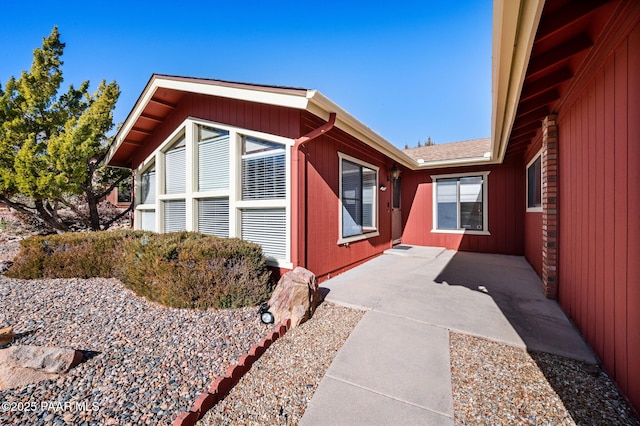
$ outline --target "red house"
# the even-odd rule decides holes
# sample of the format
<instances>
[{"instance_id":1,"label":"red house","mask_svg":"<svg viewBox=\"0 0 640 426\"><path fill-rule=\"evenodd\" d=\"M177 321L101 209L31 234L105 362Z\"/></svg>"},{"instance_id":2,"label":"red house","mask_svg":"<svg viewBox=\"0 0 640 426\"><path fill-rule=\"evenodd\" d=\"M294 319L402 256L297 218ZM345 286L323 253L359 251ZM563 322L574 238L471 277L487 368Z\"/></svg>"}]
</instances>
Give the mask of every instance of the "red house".
<instances>
[{"instance_id":1,"label":"red house","mask_svg":"<svg viewBox=\"0 0 640 426\"><path fill-rule=\"evenodd\" d=\"M640 409L640 229L640 55L640 2L629 0L600 1L566 0L532 1L495 1L494 15L493 112L491 138L400 151L316 90L246 84L206 79L153 75L119 132L108 156L109 165L132 168L135 175L135 228L165 232L188 229L224 237L238 237L259 243L272 265L284 270L303 265L323 280L363 262L399 242L464 250L525 256L541 277L544 294L558 299L633 405Z\"/></svg>"}]
</instances>

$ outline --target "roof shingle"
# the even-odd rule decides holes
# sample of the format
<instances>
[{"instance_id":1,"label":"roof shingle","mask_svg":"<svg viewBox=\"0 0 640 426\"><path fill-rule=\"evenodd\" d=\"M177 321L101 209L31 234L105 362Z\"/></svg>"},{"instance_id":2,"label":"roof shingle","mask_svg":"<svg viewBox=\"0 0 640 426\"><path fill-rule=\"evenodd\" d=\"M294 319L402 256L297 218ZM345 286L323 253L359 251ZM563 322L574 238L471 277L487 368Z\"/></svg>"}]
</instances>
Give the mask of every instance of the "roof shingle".
<instances>
[{"instance_id":1,"label":"roof shingle","mask_svg":"<svg viewBox=\"0 0 640 426\"><path fill-rule=\"evenodd\" d=\"M490 151L491 138L480 138L471 140L433 145L407 149L403 150L406 154L416 160L424 159L424 162L454 160L454 159L475 158L483 157L486 153Z\"/></svg>"}]
</instances>

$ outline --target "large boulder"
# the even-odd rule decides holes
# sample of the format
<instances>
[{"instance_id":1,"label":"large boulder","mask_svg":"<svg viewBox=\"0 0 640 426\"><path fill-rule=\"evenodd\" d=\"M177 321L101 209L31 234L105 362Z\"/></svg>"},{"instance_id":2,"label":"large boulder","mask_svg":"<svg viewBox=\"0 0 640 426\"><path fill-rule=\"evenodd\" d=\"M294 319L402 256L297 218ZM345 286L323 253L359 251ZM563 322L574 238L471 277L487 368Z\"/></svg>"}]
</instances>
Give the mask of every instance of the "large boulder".
<instances>
[{"instance_id":1,"label":"large boulder","mask_svg":"<svg viewBox=\"0 0 640 426\"><path fill-rule=\"evenodd\" d=\"M277 324L286 319L291 319L291 327L294 328L311 317L322 300L322 295L318 287L318 283L314 274L310 271L301 267L297 267L292 271L286 272L280 279L271 297L267 303L269 306L269 310L274 316L274 322Z\"/></svg>"},{"instance_id":2,"label":"large boulder","mask_svg":"<svg viewBox=\"0 0 640 426\"><path fill-rule=\"evenodd\" d=\"M83 357L82 353L72 349L49 347L25 346L14 346L0 350L0 390L4 390L24 386L31 383L36 383L45 380L57 379L62 373L66 373L73 367L82 361Z\"/></svg>"}]
</instances>

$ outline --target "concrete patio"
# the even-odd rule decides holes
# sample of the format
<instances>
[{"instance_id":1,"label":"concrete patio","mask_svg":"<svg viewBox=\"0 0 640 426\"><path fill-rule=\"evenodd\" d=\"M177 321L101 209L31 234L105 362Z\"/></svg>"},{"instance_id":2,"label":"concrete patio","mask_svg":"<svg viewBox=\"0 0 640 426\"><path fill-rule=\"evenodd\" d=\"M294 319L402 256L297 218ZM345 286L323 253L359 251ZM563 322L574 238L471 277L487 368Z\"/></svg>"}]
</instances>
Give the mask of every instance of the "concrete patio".
<instances>
[{"instance_id":1,"label":"concrete patio","mask_svg":"<svg viewBox=\"0 0 640 426\"><path fill-rule=\"evenodd\" d=\"M368 310L332 363L302 418L302 425L406 424L453 425L453 412L449 352L449 330L483 337L534 351L546 352L592 363L596 362L594 355L555 301L549 300L542 295L540 280L526 260L520 257L453 251L440 248L401 245L370 261L324 283L329 302Z\"/></svg>"}]
</instances>

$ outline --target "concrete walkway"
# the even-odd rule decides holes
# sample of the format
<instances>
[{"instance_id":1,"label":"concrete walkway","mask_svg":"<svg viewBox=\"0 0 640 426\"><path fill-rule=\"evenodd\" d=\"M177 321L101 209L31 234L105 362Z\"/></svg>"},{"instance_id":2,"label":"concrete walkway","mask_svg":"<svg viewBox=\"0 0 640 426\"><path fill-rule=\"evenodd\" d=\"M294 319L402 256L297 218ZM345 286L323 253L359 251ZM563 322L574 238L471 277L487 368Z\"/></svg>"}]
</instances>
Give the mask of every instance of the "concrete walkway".
<instances>
[{"instance_id":1,"label":"concrete walkway","mask_svg":"<svg viewBox=\"0 0 640 426\"><path fill-rule=\"evenodd\" d=\"M400 424L451 425L454 417L449 354L449 330L480 336L535 351L542 351L594 363L595 357L556 303L542 296L540 280L526 261L520 257L452 251L439 248L401 245L370 261L322 284L329 291L325 300L334 303L368 310L333 361L302 418L301 425L396 425Z\"/></svg>"}]
</instances>

